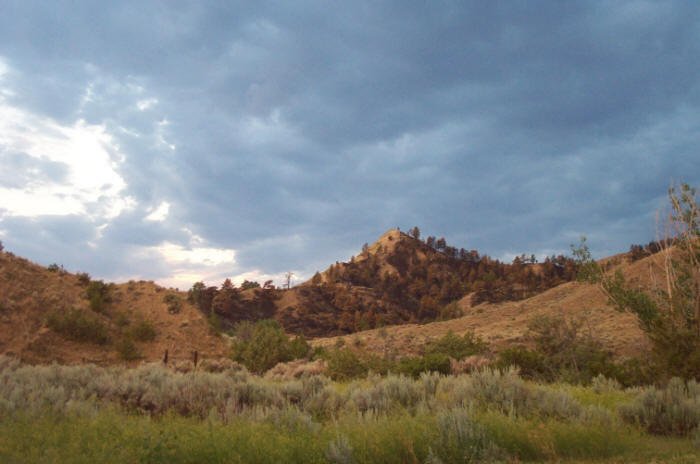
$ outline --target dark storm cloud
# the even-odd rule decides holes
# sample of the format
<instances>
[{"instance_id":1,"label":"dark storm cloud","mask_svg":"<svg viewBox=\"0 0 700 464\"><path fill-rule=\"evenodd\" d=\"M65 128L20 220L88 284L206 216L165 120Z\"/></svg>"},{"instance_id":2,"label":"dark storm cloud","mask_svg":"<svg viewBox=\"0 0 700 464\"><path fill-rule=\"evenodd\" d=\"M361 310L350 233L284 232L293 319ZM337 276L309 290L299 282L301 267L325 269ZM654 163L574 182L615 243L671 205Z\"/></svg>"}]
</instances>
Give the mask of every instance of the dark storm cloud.
<instances>
[{"instance_id":1,"label":"dark storm cloud","mask_svg":"<svg viewBox=\"0 0 700 464\"><path fill-rule=\"evenodd\" d=\"M498 257L511 253L564 251L584 233L598 255L620 251L631 243L654 239L654 216L672 179L700 184L698 144L700 129L700 8L691 2L356 2L331 5L326 2L212 4L204 3L126 2L108 4L11 2L0 20L0 54L11 69L0 84L12 90L7 102L71 125L77 119L105 125L124 157L117 166L137 207L107 222L93 250L80 255L85 267L105 254L116 275L128 274L128 248L155 246L166 241L186 246L192 232L214 247L237 249L236 273L255 268L272 274L292 268L308 274L338 259L344 259L390 227L419 225L426 234L444 236L455 245L478 249ZM166 222L143 221L146 214L164 200L172 205ZM0 223L6 243L16 241L18 219L3 218ZM56 228L35 221L34 233ZM85 243L90 233L75 233L75 242ZM70 254L71 244L60 242L56 248ZM27 253L42 253L38 245L24 248ZM0 175L0 186L12 186L11 181Z\"/></svg>"}]
</instances>

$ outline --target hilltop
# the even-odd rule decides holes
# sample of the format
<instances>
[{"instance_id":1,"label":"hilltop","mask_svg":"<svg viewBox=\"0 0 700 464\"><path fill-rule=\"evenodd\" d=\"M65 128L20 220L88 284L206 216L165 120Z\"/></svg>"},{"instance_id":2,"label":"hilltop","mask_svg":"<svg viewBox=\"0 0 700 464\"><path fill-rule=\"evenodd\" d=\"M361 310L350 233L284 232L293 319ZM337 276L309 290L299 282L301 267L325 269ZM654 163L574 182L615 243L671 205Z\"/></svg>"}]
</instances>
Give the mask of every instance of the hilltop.
<instances>
[{"instance_id":1,"label":"hilltop","mask_svg":"<svg viewBox=\"0 0 700 464\"><path fill-rule=\"evenodd\" d=\"M475 250L457 249L448 245L443 238L428 237L422 241L416 227L410 235L395 229L389 230L372 245L365 245L360 253L344 263L335 263L306 282L292 289L278 301L276 317L284 327L293 332L313 336L349 333L382 326L450 319L462 315L467 308L480 303L522 300L572 279L575 274L574 262L562 256L547 258L544 263L536 263L534 259L517 258L513 264L506 264L481 255Z\"/></svg>"}]
</instances>

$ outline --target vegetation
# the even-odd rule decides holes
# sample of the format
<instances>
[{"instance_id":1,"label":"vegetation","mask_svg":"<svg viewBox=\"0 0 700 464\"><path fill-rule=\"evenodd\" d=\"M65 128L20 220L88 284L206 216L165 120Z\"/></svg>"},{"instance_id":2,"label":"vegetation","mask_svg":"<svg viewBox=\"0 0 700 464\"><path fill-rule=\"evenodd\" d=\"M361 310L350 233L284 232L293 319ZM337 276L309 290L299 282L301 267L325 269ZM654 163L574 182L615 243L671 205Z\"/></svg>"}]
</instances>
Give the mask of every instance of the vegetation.
<instances>
[{"instance_id":1,"label":"vegetation","mask_svg":"<svg viewBox=\"0 0 700 464\"><path fill-rule=\"evenodd\" d=\"M182 301L179 296L173 293L168 293L163 296L163 302L166 304L168 312L171 314L176 314L180 312L182 308Z\"/></svg>"},{"instance_id":2,"label":"vegetation","mask_svg":"<svg viewBox=\"0 0 700 464\"><path fill-rule=\"evenodd\" d=\"M134 340L142 342L147 342L155 340L156 336L156 330L153 324L149 321L141 320L131 327L129 334Z\"/></svg>"},{"instance_id":3,"label":"vegetation","mask_svg":"<svg viewBox=\"0 0 700 464\"><path fill-rule=\"evenodd\" d=\"M662 282L650 291L642 290L628 283L620 272L610 273L605 271L592 260L585 246L579 247L578 259L581 264L580 268L587 271L582 276L585 280L599 283L611 302L618 310L630 312L636 316L640 326L652 342L654 367L666 378L677 376L688 379L700 379L700 215L695 190L686 184L668 190L671 207L667 225L669 236L659 244L663 255Z\"/></svg>"},{"instance_id":4,"label":"vegetation","mask_svg":"<svg viewBox=\"0 0 700 464\"><path fill-rule=\"evenodd\" d=\"M636 397L634 402L621 408L621 412L623 419L629 422L643 426L649 433L659 434L688 435L692 432L696 432L700 423L700 385L693 380L686 382L678 378L673 378L664 389L650 387Z\"/></svg>"},{"instance_id":5,"label":"vegetation","mask_svg":"<svg viewBox=\"0 0 700 464\"><path fill-rule=\"evenodd\" d=\"M80 272L76 274L76 276L80 284L84 286L88 286L90 283L91 279L90 275L86 272Z\"/></svg>"},{"instance_id":6,"label":"vegetation","mask_svg":"<svg viewBox=\"0 0 700 464\"><path fill-rule=\"evenodd\" d=\"M196 282L188 292L188 300L198 308L209 319L216 322L216 326L223 330L232 330L237 323L244 321L256 321L270 318L275 315L276 307L274 302L278 297L278 293L270 280L262 286L255 282L245 281L239 289L230 280L226 279L219 288L212 286L208 287L202 282ZM243 295L244 290L252 290L252 295Z\"/></svg>"},{"instance_id":7,"label":"vegetation","mask_svg":"<svg viewBox=\"0 0 700 464\"><path fill-rule=\"evenodd\" d=\"M534 348L514 347L503 350L499 355L496 365L500 367L517 366L525 378L548 382L561 381L572 383L590 384L597 376L604 376L615 380L625 386L641 385L653 382L653 371L637 360L615 361L611 353L603 349L600 343L591 333L584 330L585 319L567 319L563 317L540 316L534 318L529 324L527 338L534 344Z\"/></svg>"},{"instance_id":8,"label":"vegetation","mask_svg":"<svg viewBox=\"0 0 700 464\"><path fill-rule=\"evenodd\" d=\"M121 338L116 342L115 347L117 352L122 360L129 361L140 359L142 355L136 344L133 339L130 335L126 335Z\"/></svg>"},{"instance_id":9,"label":"vegetation","mask_svg":"<svg viewBox=\"0 0 700 464\"><path fill-rule=\"evenodd\" d=\"M80 366L29 366L0 355L0 459L4 462L291 462L324 462L392 463L568 461L603 462L696 462L700 456L691 439L651 436L645 422L630 417L627 405L643 402L653 389L595 391L591 388L536 385L522 379L513 371L484 371L462 376L422 375L417 379L392 375L337 384L320 375L287 381L270 381L233 368L217 373L199 371L187 374L176 373L160 365L143 365L133 369ZM682 398L674 393L665 400L670 407Z\"/></svg>"},{"instance_id":10,"label":"vegetation","mask_svg":"<svg viewBox=\"0 0 700 464\"><path fill-rule=\"evenodd\" d=\"M235 340L232 344L232 359L242 364L251 371L257 373L263 373L279 363L305 357L311 352L310 347L303 337L297 337L290 340L276 321L272 320L262 320L255 323L247 322L242 322L237 325L234 331Z\"/></svg>"},{"instance_id":11,"label":"vegetation","mask_svg":"<svg viewBox=\"0 0 700 464\"><path fill-rule=\"evenodd\" d=\"M94 312L102 312L106 309L106 305L110 302L109 291L109 285L104 283L102 280L89 281L86 291L86 295L89 301L90 307Z\"/></svg>"},{"instance_id":12,"label":"vegetation","mask_svg":"<svg viewBox=\"0 0 700 464\"><path fill-rule=\"evenodd\" d=\"M109 342L109 338L107 328L97 317L90 315L79 309L71 309L66 311L61 311L55 310L49 313L47 320L47 325L53 330L69 339L81 342L88 342L103 345Z\"/></svg>"}]
</instances>

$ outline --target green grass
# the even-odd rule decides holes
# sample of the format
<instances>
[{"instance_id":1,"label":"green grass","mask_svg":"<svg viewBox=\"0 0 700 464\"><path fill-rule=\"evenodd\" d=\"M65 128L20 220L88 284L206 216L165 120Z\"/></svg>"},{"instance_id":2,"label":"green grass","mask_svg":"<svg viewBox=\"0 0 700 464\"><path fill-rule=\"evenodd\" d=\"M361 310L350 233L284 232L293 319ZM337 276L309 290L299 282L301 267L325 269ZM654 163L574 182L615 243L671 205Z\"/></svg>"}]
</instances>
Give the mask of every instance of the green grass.
<instances>
[{"instance_id":1,"label":"green grass","mask_svg":"<svg viewBox=\"0 0 700 464\"><path fill-rule=\"evenodd\" d=\"M637 401L646 390L597 389L562 385L541 385L520 380L513 371L502 374L483 372L467 376L424 375L418 379L402 376L372 377L339 384L322 377L277 382L250 375L244 371L176 373L154 364L131 369L90 366L29 366L0 355L0 463L322 463L392 463L511 462L662 462L681 463L700 462L700 450L694 447L694 433L687 437L655 436L639 425L625 422L619 407Z\"/></svg>"},{"instance_id":2,"label":"green grass","mask_svg":"<svg viewBox=\"0 0 700 464\"><path fill-rule=\"evenodd\" d=\"M432 447L441 442L433 414L378 416L351 415L322 423L317 428L281 427L269 421L242 417L228 423L169 415L156 419L111 409L101 411L93 416L57 416L48 413L39 417L6 417L0 420L0 463L41 463L45 462L82 463L315 463L328 462L330 444L340 439L349 445L354 463L424 463ZM505 457L525 462L689 462L697 462L700 456L688 439L653 437L623 425L606 429L595 425L514 419L495 413L476 414L475 420L494 444L503 451Z\"/></svg>"}]
</instances>

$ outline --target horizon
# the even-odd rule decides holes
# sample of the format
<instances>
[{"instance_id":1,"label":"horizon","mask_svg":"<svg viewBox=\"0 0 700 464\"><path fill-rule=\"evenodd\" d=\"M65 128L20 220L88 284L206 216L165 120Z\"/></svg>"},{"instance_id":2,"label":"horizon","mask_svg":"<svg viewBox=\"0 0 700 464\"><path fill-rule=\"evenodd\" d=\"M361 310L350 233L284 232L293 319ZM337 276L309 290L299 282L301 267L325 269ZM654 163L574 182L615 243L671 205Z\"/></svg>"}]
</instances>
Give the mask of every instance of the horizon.
<instances>
[{"instance_id":1,"label":"horizon","mask_svg":"<svg viewBox=\"0 0 700 464\"><path fill-rule=\"evenodd\" d=\"M630 245L658 239L655 215L667 205L666 189L675 181L700 188L700 4L676 2L546 2L538 5L381 2L327 7L326 3L173 6L150 2L121 1L107 5L59 1L48 4L30 1L8 4L0 20L0 235L7 250L43 265L54 263L110 281L149 280L185 290L198 280L217 286L225 279L281 282L289 270L302 281L336 261L345 261L390 228L419 226L422 236L445 237L452 246L475 250L507 263L522 253L539 257L564 254L585 235L596 259L626 251Z\"/></svg>"}]
</instances>

